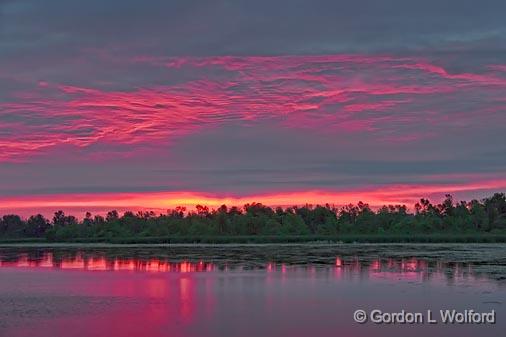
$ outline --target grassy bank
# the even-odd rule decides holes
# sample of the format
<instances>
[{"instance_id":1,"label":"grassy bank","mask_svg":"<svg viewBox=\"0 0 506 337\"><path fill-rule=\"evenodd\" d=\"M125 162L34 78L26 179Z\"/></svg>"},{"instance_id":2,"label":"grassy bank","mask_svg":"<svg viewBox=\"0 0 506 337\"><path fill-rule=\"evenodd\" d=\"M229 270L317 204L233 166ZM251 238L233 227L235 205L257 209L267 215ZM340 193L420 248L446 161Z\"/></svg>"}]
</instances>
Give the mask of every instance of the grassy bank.
<instances>
[{"instance_id":1,"label":"grassy bank","mask_svg":"<svg viewBox=\"0 0 506 337\"><path fill-rule=\"evenodd\" d=\"M339 243L337 242L351 243L355 242L364 243L442 243L446 242L451 243L495 243L506 242L506 234L477 233L467 234L459 234L439 233L437 234L347 234L335 236L307 235L301 236L268 236L264 235L238 236L181 236L159 237L125 237L103 238L76 238L64 240L56 240L50 241L43 238L33 238L1 239L0 243L47 243L54 242L77 243L98 243L131 244L140 243L144 244L179 243L204 243L208 244L245 243L295 243L326 242Z\"/></svg>"}]
</instances>

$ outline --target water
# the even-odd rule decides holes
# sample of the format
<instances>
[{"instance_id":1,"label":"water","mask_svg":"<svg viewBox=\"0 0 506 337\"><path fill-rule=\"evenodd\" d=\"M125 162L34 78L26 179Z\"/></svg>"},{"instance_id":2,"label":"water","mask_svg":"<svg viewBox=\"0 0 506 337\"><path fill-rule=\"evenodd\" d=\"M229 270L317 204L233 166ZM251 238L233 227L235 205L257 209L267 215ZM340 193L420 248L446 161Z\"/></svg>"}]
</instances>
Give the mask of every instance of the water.
<instances>
[{"instance_id":1,"label":"water","mask_svg":"<svg viewBox=\"0 0 506 337\"><path fill-rule=\"evenodd\" d=\"M0 336L80 336L84 337L181 336L407 336L502 336L506 323L506 245L457 244L405 245L344 244L340 245L306 245L194 246L188 245L154 246L133 245L120 247L95 245L39 247L27 246L0 246ZM438 320L440 309L473 310L480 312L496 311L496 324L395 324L355 323L352 313L361 308L368 313L375 309L390 313L400 311L425 313L430 309Z\"/></svg>"}]
</instances>

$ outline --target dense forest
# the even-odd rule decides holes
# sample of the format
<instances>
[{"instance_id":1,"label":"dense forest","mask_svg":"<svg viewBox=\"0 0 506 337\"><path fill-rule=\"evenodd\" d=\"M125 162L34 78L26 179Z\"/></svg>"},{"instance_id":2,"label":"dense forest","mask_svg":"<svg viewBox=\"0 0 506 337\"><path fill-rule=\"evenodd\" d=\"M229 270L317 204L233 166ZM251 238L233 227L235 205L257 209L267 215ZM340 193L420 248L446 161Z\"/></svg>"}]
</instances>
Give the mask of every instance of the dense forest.
<instances>
[{"instance_id":1,"label":"dense forest","mask_svg":"<svg viewBox=\"0 0 506 337\"><path fill-rule=\"evenodd\" d=\"M422 199L414 207L414 212L408 212L406 205L391 205L372 210L370 206L361 202L337 208L330 205L307 205L302 207L272 208L259 203L246 204L242 207L228 207L224 205L216 209L210 209L206 206L197 205L195 210L188 210L183 207L178 207L158 215L153 212L126 212L121 215L116 211L109 211L105 217L88 213L82 220L61 211L56 212L50 221L40 214L24 219L17 215L3 215L0 221L0 239L29 238L44 238L50 241L66 241L78 238L101 239L136 237L231 236L334 236L349 234L403 235L443 233L506 233L506 197L504 193L496 193L491 197L481 200L455 202L450 194L442 203L434 205L427 199Z\"/></svg>"}]
</instances>

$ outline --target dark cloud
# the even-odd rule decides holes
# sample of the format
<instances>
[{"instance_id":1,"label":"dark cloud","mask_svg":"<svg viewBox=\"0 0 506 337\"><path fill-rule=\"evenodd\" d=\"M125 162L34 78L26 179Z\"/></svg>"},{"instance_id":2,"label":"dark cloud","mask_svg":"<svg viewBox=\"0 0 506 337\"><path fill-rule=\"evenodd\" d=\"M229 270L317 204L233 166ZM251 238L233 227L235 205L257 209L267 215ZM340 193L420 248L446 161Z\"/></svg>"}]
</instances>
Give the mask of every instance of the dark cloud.
<instances>
[{"instance_id":1,"label":"dark cloud","mask_svg":"<svg viewBox=\"0 0 506 337\"><path fill-rule=\"evenodd\" d=\"M29 79L49 79L70 84L90 84L92 78L100 77L92 85L105 85L113 79L117 86L124 82L123 88L148 82L159 83L163 80L158 76L157 69L122 64L120 60L141 55L170 57L179 56L247 55L285 55L339 53L368 53L424 55L452 72L481 71L484 64L502 63L506 62L506 24L502 14L506 11L506 3L500 0L479 2L471 1L407 1L403 0L315 1L197 1L179 0L175 1L149 0L142 3L133 0L113 1L26 0L22 1L3 1L0 6L0 60L5 72ZM76 77L76 73L90 75Z\"/></svg>"},{"instance_id":2,"label":"dark cloud","mask_svg":"<svg viewBox=\"0 0 506 337\"><path fill-rule=\"evenodd\" d=\"M116 153L108 157L105 153L113 151L110 147L94 146L76 151L69 147L64 147L28 165L24 164L5 163L0 172L0 196L64 193L179 191L183 190L233 194L244 194L311 189L345 190L376 186L386 186L404 184L417 185L460 184L484 180L503 179L506 165L505 148L493 146L494 150L483 146L469 149L472 139L467 142L461 137L458 144L446 141L444 137L453 135L441 135L429 142L400 144L388 146L377 142L374 137L363 133L355 135L302 133L292 129L281 129L266 125L257 124L246 127L238 125L212 129L181 139L174 148L157 149L152 154L146 148L136 148L135 152L140 154L133 159L129 156L122 158L116 155L122 151L129 151L128 147L116 148ZM89 161L95 152L103 155L99 161ZM458 151L459 144L466 151Z\"/></svg>"},{"instance_id":3,"label":"dark cloud","mask_svg":"<svg viewBox=\"0 0 506 337\"><path fill-rule=\"evenodd\" d=\"M362 0L356 1L302 1L186 1L144 1L141 6L138 1L129 0L117 1L74 1L64 0L32 1L11 1L1 4L4 21L1 26L3 52L39 51L56 52L71 56L76 49L93 48L119 50L125 52L156 51L165 56L202 56L230 54L285 54L335 52L387 52L418 49L477 49L483 52L502 49L506 26L503 16L506 6L502 0L476 2L469 0L440 1L432 0L422 2L401 0L389 1Z\"/></svg>"}]
</instances>

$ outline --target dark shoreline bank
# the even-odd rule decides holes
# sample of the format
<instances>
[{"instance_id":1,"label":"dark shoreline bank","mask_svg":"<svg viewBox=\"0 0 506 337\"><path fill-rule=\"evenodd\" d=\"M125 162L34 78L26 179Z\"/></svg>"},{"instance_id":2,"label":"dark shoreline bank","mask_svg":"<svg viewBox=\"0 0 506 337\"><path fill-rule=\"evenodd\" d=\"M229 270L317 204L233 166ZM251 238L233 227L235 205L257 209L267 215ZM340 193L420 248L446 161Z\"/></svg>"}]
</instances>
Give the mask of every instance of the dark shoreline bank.
<instances>
[{"instance_id":1,"label":"dark shoreline bank","mask_svg":"<svg viewBox=\"0 0 506 337\"><path fill-rule=\"evenodd\" d=\"M64 240L48 240L44 238L4 238L0 239L0 244L19 243L100 243L125 244L155 244L188 243L224 244L229 243L233 244L248 243L309 243L313 242L348 243L461 243L506 243L506 234L473 233L465 234L450 234L442 233L440 234L410 234L399 235L355 234L332 236L313 235L309 236L268 236L264 235L246 236L181 236L159 237L128 237L106 238L76 238Z\"/></svg>"}]
</instances>

